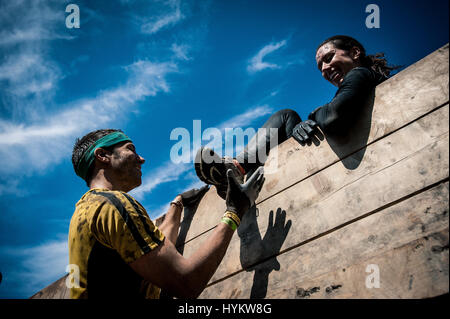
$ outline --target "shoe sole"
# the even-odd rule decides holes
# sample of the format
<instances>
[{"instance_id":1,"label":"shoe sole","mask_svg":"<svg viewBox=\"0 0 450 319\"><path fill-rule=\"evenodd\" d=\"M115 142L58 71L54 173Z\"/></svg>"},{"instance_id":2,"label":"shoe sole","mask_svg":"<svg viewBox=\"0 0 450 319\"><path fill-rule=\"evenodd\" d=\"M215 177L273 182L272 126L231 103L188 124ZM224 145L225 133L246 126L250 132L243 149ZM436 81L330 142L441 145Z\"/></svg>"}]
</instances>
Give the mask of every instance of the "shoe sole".
<instances>
[{"instance_id":1,"label":"shoe sole","mask_svg":"<svg viewBox=\"0 0 450 319\"><path fill-rule=\"evenodd\" d=\"M207 151L211 152L212 150L208 148L201 146L195 157L195 161L194 165L196 173L200 180L207 184L218 186L218 185L222 185L220 182L216 181L213 177L213 173L215 172L220 175L220 172L213 164L210 168L208 173L211 178L211 179L206 176L206 174L205 170L208 170L204 162L203 164L203 155L205 151Z\"/></svg>"}]
</instances>

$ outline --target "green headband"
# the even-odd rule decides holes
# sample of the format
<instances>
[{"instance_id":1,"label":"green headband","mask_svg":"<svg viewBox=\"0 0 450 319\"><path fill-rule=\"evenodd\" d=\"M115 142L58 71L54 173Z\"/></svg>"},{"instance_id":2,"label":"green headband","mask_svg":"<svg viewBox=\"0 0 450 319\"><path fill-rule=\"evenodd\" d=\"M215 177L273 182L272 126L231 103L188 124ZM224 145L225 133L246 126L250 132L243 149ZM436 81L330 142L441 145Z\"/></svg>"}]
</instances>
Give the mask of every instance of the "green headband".
<instances>
[{"instance_id":1,"label":"green headband","mask_svg":"<svg viewBox=\"0 0 450 319\"><path fill-rule=\"evenodd\" d=\"M85 180L89 169L95 158L94 152L97 148L104 147L109 147L121 142L126 141L131 141L131 139L122 132L113 132L99 139L85 151L83 155L80 159L75 170L76 174Z\"/></svg>"}]
</instances>

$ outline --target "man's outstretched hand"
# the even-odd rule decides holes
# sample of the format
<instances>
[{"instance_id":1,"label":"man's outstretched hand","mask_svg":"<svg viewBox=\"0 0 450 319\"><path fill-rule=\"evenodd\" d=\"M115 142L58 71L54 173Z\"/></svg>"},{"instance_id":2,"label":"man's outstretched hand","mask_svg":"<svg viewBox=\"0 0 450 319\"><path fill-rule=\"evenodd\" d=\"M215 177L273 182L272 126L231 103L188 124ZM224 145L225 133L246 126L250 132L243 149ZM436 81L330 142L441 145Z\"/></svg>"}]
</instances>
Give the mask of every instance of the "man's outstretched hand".
<instances>
[{"instance_id":1,"label":"man's outstretched hand","mask_svg":"<svg viewBox=\"0 0 450 319\"><path fill-rule=\"evenodd\" d=\"M198 189L195 188L187 191L179 195L180 197L181 195L181 201L183 205L187 207L192 206L198 203L206 192L209 190L209 184Z\"/></svg>"},{"instance_id":2,"label":"man's outstretched hand","mask_svg":"<svg viewBox=\"0 0 450 319\"><path fill-rule=\"evenodd\" d=\"M297 141L297 142L302 143L309 141L310 139L317 127L317 123L314 121L310 119L301 122L296 125L293 130L292 135Z\"/></svg>"},{"instance_id":3,"label":"man's outstretched hand","mask_svg":"<svg viewBox=\"0 0 450 319\"><path fill-rule=\"evenodd\" d=\"M235 213L241 218L255 203L256 198L257 198L265 180L263 167L259 167L252 175L247 181L246 183L242 184L239 183L231 169L227 170L228 190L227 188L226 200L227 210Z\"/></svg>"}]
</instances>

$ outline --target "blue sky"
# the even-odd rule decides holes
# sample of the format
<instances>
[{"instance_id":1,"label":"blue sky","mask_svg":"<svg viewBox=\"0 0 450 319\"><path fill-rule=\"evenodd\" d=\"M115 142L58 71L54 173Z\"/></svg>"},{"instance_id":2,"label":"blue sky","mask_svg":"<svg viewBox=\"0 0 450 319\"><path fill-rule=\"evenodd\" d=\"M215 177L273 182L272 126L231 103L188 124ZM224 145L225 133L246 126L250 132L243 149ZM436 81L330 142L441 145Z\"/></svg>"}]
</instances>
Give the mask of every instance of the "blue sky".
<instances>
[{"instance_id":1,"label":"blue sky","mask_svg":"<svg viewBox=\"0 0 450 319\"><path fill-rule=\"evenodd\" d=\"M76 138L98 128L122 128L133 140L139 153L146 159L141 187L132 192L143 204L152 218L159 216L179 192L202 185L197 179L192 163L174 163L170 158L170 150L177 140L169 140L174 128L184 128L193 135L193 120L200 120L202 129L231 127L258 128L271 113L282 108L294 108L303 119L314 109L330 100L337 90L322 78L315 64L315 49L323 39L336 34L349 34L362 42L368 53L384 52L391 64L409 66L448 42L448 0L418 1L290 1L284 0L262 1L168 1L100 0L92 1L32 0L14 1L0 0L0 268L3 278L0 288L0 298L26 298L64 275L68 263L67 234L75 203L87 190L84 182L74 174L71 162L71 151ZM80 28L67 29L65 7L72 2L80 7ZM365 8L371 2L380 7L380 28L367 29Z\"/></svg>"}]
</instances>

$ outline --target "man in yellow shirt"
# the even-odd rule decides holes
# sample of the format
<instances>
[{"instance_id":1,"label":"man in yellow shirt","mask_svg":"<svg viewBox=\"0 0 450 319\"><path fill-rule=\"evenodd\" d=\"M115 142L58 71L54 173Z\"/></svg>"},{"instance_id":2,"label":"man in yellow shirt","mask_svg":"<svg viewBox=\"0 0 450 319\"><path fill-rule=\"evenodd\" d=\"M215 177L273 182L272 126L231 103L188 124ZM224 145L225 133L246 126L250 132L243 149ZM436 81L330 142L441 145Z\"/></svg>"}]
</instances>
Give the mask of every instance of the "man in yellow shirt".
<instances>
[{"instance_id":1,"label":"man in yellow shirt","mask_svg":"<svg viewBox=\"0 0 450 319\"><path fill-rule=\"evenodd\" d=\"M229 182L226 199L227 210L209 239L190 257L186 258L179 254L175 247L183 206L199 200L207 190L206 187L189 191L177 196L171 204L163 222L158 228L152 222L143 206L127 193L141 184L141 166L146 161L137 154L134 144L121 130L106 129L94 131L77 140L72 155L73 166L77 175L84 179L89 189L78 202L70 223L69 236L69 262L79 268L79 286L71 287L71 297L76 299L81 298L158 298L161 287L178 298L195 298L201 293L221 262L234 232L238 226L242 217L254 203L264 182L262 169L255 172L245 184L240 184L231 170L227 173Z\"/></svg>"}]
</instances>

